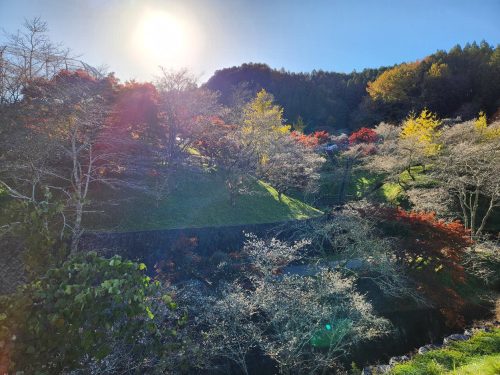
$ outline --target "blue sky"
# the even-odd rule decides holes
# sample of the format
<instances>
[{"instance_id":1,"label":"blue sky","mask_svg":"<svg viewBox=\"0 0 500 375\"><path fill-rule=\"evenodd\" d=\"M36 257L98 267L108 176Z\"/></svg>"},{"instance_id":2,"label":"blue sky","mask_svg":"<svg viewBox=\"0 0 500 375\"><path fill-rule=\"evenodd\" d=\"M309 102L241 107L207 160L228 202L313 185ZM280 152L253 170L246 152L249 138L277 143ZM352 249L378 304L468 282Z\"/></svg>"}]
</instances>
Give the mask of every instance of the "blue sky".
<instances>
[{"instance_id":1,"label":"blue sky","mask_svg":"<svg viewBox=\"0 0 500 375\"><path fill-rule=\"evenodd\" d=\"M158 65L175 68L181 65L189 67L202 81L207 79L215 70L248 62L263 62L275 68L284 68L291 71L310 71L314 69L343 72L416 60L441 49L447 50L456 44L484 40L495 45L500 43L500 0L414 0L351 0L339 1L305 0L301 1L287 0L185 0L179 1L151 0L0 0L0 24L3 29L11 32L19 28L25 18L40 16L48 23L52 39L69 47L91 65L105 64L123 80L134 78L141 80L151 79L157 72ZM153 14L166 12L171 19L180 20L183 26L185 48L182 56L175 56L176 52L168 51L167 55L176 57L162 59L139 48L132 40L144 14ZM155 42L169 45L169 35L160 35Z\"/></svg>"}]
</instances>

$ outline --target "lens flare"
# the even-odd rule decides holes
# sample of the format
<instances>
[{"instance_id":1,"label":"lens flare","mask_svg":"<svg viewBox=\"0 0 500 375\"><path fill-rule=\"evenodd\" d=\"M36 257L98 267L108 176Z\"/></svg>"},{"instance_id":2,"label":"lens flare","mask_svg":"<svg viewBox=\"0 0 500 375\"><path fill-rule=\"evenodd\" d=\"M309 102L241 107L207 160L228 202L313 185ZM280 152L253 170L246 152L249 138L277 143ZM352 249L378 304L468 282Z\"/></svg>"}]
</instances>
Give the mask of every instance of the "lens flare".
<instances>
[{"instance_id":1,"label":"lens flare","mask_svg":"<svg viewBox=\"0 0 500 375\"><path fill-rule=\"evenodd\" d=\"M181 19L170 14L164 11L148 11L143 14L139 21L134 34L133 40L135 47L141 58L154 62L155 64L167 66L180 66L186 63L188 59L190 39L189 30L187 26Z\"/></svg>"}]
</instances>

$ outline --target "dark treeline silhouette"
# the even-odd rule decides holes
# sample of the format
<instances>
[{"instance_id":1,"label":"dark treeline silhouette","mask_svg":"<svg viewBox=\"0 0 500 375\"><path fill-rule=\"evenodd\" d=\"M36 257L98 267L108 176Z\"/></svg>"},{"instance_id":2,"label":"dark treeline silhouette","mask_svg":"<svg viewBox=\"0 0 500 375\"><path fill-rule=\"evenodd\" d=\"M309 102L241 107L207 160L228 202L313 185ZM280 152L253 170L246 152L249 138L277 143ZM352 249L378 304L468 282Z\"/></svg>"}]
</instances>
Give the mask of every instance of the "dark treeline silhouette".
<instances>
[{"instance_id":1,"label":"dark treeline silhouette","mask_svg":"<svg viewBox=\"0 0 500 375\"><path fill-rule=\"evenodd\" d=\"M500 45L495 47L483 41L479 45L475 42L462 47L458 45L447 51L439 51L416 62L354 72L348 74L313 70L311 73L296 73L272 69L268 65L252 63L219 70L207 81L206 87L220 92L220 99L223 104L234 106L252 96L263 87L275 96L277 102L285 108L285 119L299 128L306 124L306 131L321 129L329 130L356 129L362 126L371 126L383 120L400 121L412 110L419 111L426 107L441 117L454 117L461 116L464 120L477 116L478 111L485 111L488 116L494 116L500 105Z\"/></svg>"}]
</instances>

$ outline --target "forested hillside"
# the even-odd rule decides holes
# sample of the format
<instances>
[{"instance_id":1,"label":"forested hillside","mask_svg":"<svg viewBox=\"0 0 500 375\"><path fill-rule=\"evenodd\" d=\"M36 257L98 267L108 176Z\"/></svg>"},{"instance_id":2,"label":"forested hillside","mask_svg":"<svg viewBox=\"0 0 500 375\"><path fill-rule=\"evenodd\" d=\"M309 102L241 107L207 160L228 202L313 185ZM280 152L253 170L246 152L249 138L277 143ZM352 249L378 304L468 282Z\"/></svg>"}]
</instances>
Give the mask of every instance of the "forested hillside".
<instances>
[{"instance_id":1,"label":"forested hillside","mask_svg":"<svg viewBox=\"0 0 500 375\"><path fill-rule=\"evenodd\" d=\"M264 64L249 64L218 70L208 81L205 86L209 89L219 91L221 103L234 106L264 88L274 95L278 103L285 108L285 118L300 129L303 122L307 126L306 130L323 129L331 131L349 128L356 129L362 126L372 126L382 121L400 121L412 110L419 112L426 107L443 118L461 116L463 120L470 119L482 110L492 117L500 105L500 47L483 42L479 45L475 42L462 47L458 45L447 51L439 51L418 61L374 69L366 69L361 72L344 73L326 72L321 70L308 73L296 73L273 69Z\"/></svg>"}]
</instances>

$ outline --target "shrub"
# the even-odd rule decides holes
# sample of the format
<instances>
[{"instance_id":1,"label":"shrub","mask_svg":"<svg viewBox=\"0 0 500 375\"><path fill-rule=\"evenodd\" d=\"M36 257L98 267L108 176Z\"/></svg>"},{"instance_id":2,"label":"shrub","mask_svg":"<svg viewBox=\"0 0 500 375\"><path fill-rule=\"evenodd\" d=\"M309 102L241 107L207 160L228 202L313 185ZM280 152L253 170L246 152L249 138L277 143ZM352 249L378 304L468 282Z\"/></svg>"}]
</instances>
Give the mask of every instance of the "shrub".
<instances>
[{"instance_id":1,"label":"shrub","mask_svg":"<svg viewBox=\"0 0 500 375\"><path fill-rule=\"evenodd\" d=\"M349 144L354 145L352 144L365 143L373 143L377 142L378 138L378 136L377 132L372 129L366 128L364 127L353 133L349 136Z\"/></svg>"},{"instance_id":2,"label":"shrub","mask_svg":"<svg viewBox=\"0 0 500 375\"><path fill-rule=\"evenodd\" d=\"M328 132L324 131L317 131L311 134L307 135L297 131L292 131L291 134L292 138L296 140L299 143L305 146L310 148L314 148L318 146L327 142L329 138Z\"/></svg>"},{"instance_id":3,"label":"shrub","mask_svg":"<svg viewBox=\"0 0 500 375\"><path fill-rule=\"evenodd\" d=\"M146 336L150 338L159 337L154 320L151 301L158 287L144 273L145 265L125 260L118 256L108 259L100 257L95 253L87 253L65 262L61 267L49 270L46 275L24 286L15 294L0 300L0 310L5 312L0 317L0 342L4 342L0 352L9 364L10 370L32 372L56 373L81 367L83 362L94 362L103 359L115 350L114 345L119 341L122 348L126 348L129 358L120 364L126 367L126 362L148 351L145 347L151 345L150 349L153 353L155 345ZM166 302L158 301L154 305L171 305L172 301L165 298Z\"/></svg>"}]
</instances>

